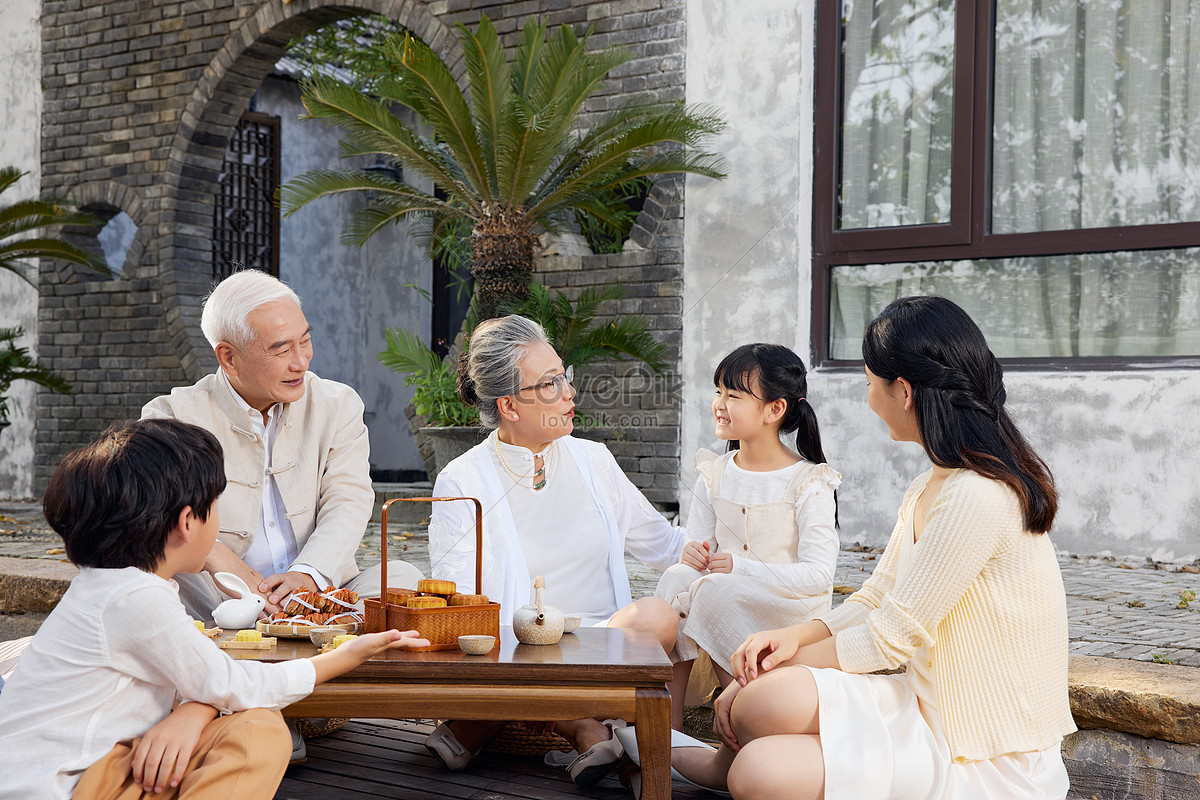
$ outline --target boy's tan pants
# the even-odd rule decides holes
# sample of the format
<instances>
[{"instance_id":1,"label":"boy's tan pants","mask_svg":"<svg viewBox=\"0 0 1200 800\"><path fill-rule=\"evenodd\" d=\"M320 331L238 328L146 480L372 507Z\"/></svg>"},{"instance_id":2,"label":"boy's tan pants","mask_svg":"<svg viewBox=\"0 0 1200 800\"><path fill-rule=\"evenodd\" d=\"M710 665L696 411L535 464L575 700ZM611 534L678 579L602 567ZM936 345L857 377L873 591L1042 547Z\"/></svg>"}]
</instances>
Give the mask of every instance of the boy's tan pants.
<instances>
[{"instance_id":1,"label":"boy's tan pants","mask_svg":"<svg viewBox=\"0 0 1200 800\"><path fill-rule=\"evenodd\" d=\"M110 752L85 771L73 794L74 800L132 800L145 797L166 800L177 798L235 798L239 800L272 799L289 761L292 748L291 736L279 712L260 709L253 709L217 718L206 726L198 742L183 779L178 787L165 786L161 793L144 793L141 784L134 782L131 773L132 753L138 741L117 744Z\"/></svg>"}]
</instances>

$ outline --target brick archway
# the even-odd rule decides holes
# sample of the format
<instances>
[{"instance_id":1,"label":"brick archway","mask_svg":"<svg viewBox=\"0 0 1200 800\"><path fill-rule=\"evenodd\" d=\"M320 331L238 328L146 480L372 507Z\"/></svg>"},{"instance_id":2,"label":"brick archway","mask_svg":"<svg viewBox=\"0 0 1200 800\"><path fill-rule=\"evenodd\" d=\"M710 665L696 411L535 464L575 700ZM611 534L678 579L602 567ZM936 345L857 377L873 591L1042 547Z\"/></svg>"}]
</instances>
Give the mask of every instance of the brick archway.
<instances>
[{"instance_id":1,"label":"brick archway","mask_svg":"<svg viewBox=\"0 0 1200 800\"><path fill-rule=\"evenodd\" d=\"M450 27L429 12L423 0L295 0L271 0L233 29L205 69L180 116L179 124L167 155L165 188L159 226L164 235L160 264L162 297L169 335L188 381L196 381L216 366L199 326L200 299L211 289L211 243L207 235L212 226L213 193L229 139L242 111L291 40L345 17L379 12L405 27L437 51L460 81L464 71L461 49Z\"/></svg>"}]
</instances>

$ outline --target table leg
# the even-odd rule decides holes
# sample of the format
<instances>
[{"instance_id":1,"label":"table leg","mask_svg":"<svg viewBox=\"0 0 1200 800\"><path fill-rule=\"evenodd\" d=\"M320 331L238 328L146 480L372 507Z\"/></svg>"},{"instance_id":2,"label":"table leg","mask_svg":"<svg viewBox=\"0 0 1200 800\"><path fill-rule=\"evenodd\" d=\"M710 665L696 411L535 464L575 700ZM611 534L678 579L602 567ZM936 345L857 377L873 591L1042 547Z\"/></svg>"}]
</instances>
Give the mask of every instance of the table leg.
<instances>
[{"instance_id":1,"label":"table leg","mask_svg":"<svg viewBox=\"0 0 1200 800\"><path fill-rule=\"evenodd\" d=\"M642 800L669 800L671 795L670 752L670 694L664 689L637 689L636 694L636 733L642 773Z\"/></svg>"}]
</instances>

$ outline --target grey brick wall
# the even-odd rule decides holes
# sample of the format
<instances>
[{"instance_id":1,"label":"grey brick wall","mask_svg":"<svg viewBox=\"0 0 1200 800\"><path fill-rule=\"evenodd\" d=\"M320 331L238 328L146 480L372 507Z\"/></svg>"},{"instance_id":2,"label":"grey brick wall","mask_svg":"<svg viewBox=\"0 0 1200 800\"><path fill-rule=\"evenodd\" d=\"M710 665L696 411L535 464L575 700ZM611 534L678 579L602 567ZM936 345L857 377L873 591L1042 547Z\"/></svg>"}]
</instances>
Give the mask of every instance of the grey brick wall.
<instances>
[{"instance_id":1,"label":"grey brick wall","mask_svg":"<svg viewBox=\"0 0 1200 800\"><path fill-rule=\"evenodd\" d=\"M474 24L485 11L511 44L527 14L538 14L550 24L572 23L581 34L590 24L595 47L622 44L635 56L586 110L603 113L630 92L647 92L658 100L683 100L684 4L681 0L570 1L406 0L187 0L183 2L136 0L98 4L75 0L46 0L43 10L43 80L42 171L45 190L68 193L103 216L125 211L139 228L119 279L105 280L59 265L42 266L39 344L41 358L75 385L72 396L39 394L35 487L39 492L65 452L85 442L112 421L135 418L145 400L195 380L215 366L199 328L199 302L210 286L213 188L232 126L290 39L349 13L381 12L400 22L440 52L458 75L463 70L453 25ZM671 182L658 188L633 238L645 251L544 265L546 284L577 290L586 283L620 279L631 292L612 313L645 312L669 344L676 375L679 357L681 189ZM608 365L625 411L641 413L638 428L614 426L612 446L631 476L657 503L675 500L669 471L678 465L678 398L663 390L658 398L630 394L636 380L623 365Z\"/></svg>"}]
</instances>

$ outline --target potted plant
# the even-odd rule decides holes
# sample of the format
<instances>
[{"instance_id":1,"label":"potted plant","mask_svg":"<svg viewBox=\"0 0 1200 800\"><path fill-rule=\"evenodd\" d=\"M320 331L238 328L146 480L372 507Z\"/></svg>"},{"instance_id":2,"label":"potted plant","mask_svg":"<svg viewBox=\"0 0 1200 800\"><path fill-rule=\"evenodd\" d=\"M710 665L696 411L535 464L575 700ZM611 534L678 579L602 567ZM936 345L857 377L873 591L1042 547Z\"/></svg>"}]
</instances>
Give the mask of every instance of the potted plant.
<instances>
[{"instance_id":1,"label":"potted plant","mask_svg":"<svg viewBox=\"0 0 1200 800\"><path fill-rule=\"evenodd\" d=\"M525 25L510 61L495 28L485 15L474 33L459 25L468 89L464 92L434 50L408 34L387 36L379 46L369 93L357 85L316 73L302 80L302 100L311 118L322 119L345 129L344 155L377 157L431 180L437 191L430 194L377 170L311 170L281 186L279 203L288 216L318 198L348 192L365 194L370 203L351 217L343 228L343 241L360 246L387 225L415 217L433 221L436 226L460 219L469 226L471 266L479 319L495 316L506 303L528 299L540 232L558 232L581 216L608 223L627 211L626 196L638 180L653 175L689 173L722 178L723 159L699 147L726 125L712 108L625 102L585 130L580 116L587 100L601 87L610 71L630 59L622 49L587 53L588 34L579 39L568 24L552 33L532 18ZM422 122L421 130L405 122L392 110L397 104L412 110Z\"/></svg>"},{"instance_id":2,"label":"potted plant","mask_svg":"<svg viewBox=\"0 0 1200 800\"><path fill-rule=\"evenodd\" d=\"M505 313L519 313L541 324L564 363L579 369L604 358L641 360L659 375L665 371L664 346L652 337L644 317L629 314L603 324L595 322L600 303L618 299L624 295L624 289L616 284L585 289L573 304L562 291L551 292L536 282L531 285L529 299L519 304L509 302L499 310ZM486 437L488 429L480 426L477 410L460 402L457 387L457 354L454 349L444 358L437 355L411 331L390 328L385 332L386 348L378 354L379 362L405 376L405 386L416 387L412 405L415 413L423 422L418 429L431 443L422 452L431 483L446 464ZM472 326L476 317L468 316L468 326Z\"/></svg>"}]
</instances>

